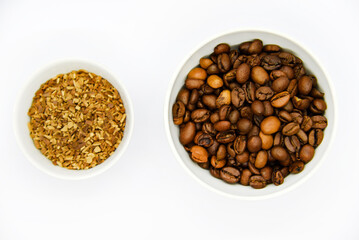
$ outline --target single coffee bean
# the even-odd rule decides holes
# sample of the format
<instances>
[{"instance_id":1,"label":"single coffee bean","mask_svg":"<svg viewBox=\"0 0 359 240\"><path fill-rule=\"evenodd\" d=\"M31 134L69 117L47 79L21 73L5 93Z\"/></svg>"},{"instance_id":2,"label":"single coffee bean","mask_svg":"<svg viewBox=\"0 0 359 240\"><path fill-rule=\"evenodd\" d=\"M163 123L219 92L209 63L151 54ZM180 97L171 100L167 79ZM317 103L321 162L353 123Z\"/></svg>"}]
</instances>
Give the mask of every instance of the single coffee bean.
<instances>
[{"instance_id":1,"label":"single coffee bean","mask_svg":"<svg viewBox=\"0 0 359 240\"><path fill-rule=\"evenodd\" d=\"M248 54L257 54L261 52L263 47L263 42L261 40L257 39L256 39L252 41L248 49Z\"/></svg>"},{"instance_id":2,"label":"single coffee bean","mask_svg":"<svg viewBox=\"0 0 359 240\"><path fill-rule=\"evenodd\" d=\"M295 122L299 124L302 124L303 120L303 117L301 113L299 112L292 112L290 113L293 119L293 122Z\"/></svg>"},{"instance_id":3,"label":"single coffee bean","mask_svg":"<svg viewBox=\"0 0 359 240\"><path fill-rule=\"evenodd\" d=\"M314 150L313 146L312 146L308 144L304 145L301 149L299 153L299 157L302 162L307 163L312 160L312 159L314 155L315 150Z\"/></svg>"},{"instance_id":4,"label":"single coffee bean","mask_svg":"<svg viewBox=\"0 0 359 240\"><path fill-rule=\"evenodd\" d=\"M215 139L213 143L209 148L208 146L207 150L209 154L209 155L213 156L211 155L216 155L217 151L219 147L219 144Z\"/></svg>"},{"instance_id":5,"label":"single coffee bean","mask_svg":"<svg viewBox=\"0 0 359 240\"><path fill-rule=\"evenodd\" d=\"M268 166L265 167L260 170L261 177L262 176L267 182L270 181L271 181L272 175L273 170L272 167ZM243 177L243 174L242 175Z\"/></svg>"},{"instance_id":6,"label":"single coffee bean","mask_svg":"<svg viewBox=\"0 0 359 240\"><path fill-rule=\"evenodd\" d=\"M310 77L308 76L302 76L298 81L298 89L299 93L303 95L307 95L311 92L313 84L313 83Z\"/></svg>"},{"instance_id":7,"label":"single coffee bean","mask_svg":"<svg viewBox=\"0 0 359 240\"><path fill-rule=\"evenodd\" d=\"M253 118L253 114L250 107L248 106L244 106L246 107L242 107L240 111L240 114L242 118L248 118L246 119L252 120Z\"/></svg>"},{"instance_id":8,"label":"single coffee bean","mask_svg":"<svg viewBox=\"0 0 359 240\"><path fill-rule=\"evenodd\" d=\"M200 146L195 145L195 146L192 147L190 151L191 151L191 159L196 162L199 163L203 163L208 161L208 153L206 149Z\"/></svg>"},{"instance_id":9,"label":"single coffee bean","mask_svg":"<svg viewBox=\"0 0 359 240\"><path fill-rule=\"evenodd\" d=\"M211 59L207 58L201 58L200 60L200 64L201 68L205 69L209 69L207 68L214 63L213 62Z\"/></svg>"},{"instance_id":10,"label":"single coffee bean","mask_svg":"<svg viewBox=\"0 0 359 240\"><path fill-rule=\"evenodd\" d=\"M182 124L183 120L183 117L185 114L186 109L184 103L181 101L177 101L173 106L172 110L174 122L177 126L178 125Z\"/></svg>"},{"instance_id":11,"label":"single coffee bean","mask_svg":"<svg viewBox=\"0 0 359 240\"><path fill-rule=\"evenodd\" d=\"M262 47L264 48L262 50L265 52L279 52L281 50L280 46L273 44L268 44Z\"/></svg>"},{"instance_id":12,"label":"single coffee bean","mask_svg":"<svg viewBox=\"0 0 359 240\"><path fill-rule=\"evenodd\" d=\"M293 119L290 113L286 111L282 110L284 111L280 111L278 114L278 116L279 120L285 123L289 123L289 122L293 121Z\"/></svg>"},{"instance_id":13,"label":"single coffee bean","mask_svg":"<svg viewBox=\"0 0 359 240\"><path fill-rule=\"evenodd\" d=\"M284 182L284 178L282 172L279 170L274 170L272 174L272 181L276 186L280 185Z\"/></svg>"},{"instance_id":14,"label":"single coffee bean","mask_svg":"<svg viewBox=\"0 0 359 240\"><path fill-rule=\"evenodd\" d=\"M199 91L197 89L193 89L190 94L189 99L189 104L196 105L198 101L200 96L199 95Z\"/></svg>"},{"instance_id":15,"label":"single coffee bean","mask_svg":"<svg viewBox=\"0 0 359 240\"><path fill-rule=\"evenodd\" d=\"M243 153L235 155L237 156L235 157L237 162L241 164L247 163L249 160L249 152L245 151Z\"/></svg>"},{"instance_id":16,"label":"single coffee bean","mask_svg":"<svg viewBox=\"0 0 359 240\"><path fill-rule=\"evenodd\" d=\"M293 68L292 68L288 66L282 66L279 70L283 72L287 75L288 79L293 79L294 77L294 72Z\"/></svg>"},{"instance_id":17,"label":"single coffee bean","mask_svg":"<svg viewBox=\"0 0 359 240\"><path fill-rule=\"evenodd\" d=\"M264 69L270 71L278 69L281 67L281 61L279 57L274 55L267 55L262 58L261 65Z\"/></svg>"},{"instance_id":18,"label":"single coffee bean","mask_svg":"<svg viewBox=\"0 0 359 240\"><path fill-rule=\"evenodd\" d=\"M215 109L216 107L216 99L217 99L216 95L203 95L202 100L203 104L206 106L210 109Z\"/></svg>"},{"instance_id":19,"label":"single coffee bean","mask_svg":"<svg viewBox=\"0 0 359 240\"><path fill-rule=\"evenodd\" d=\"M306 133L301 129L296 133L298 134L296 134L299 140L302 144L306 144L308 141L308 137Z\"/></svg>"},{"instance_id":20,"label":"single coffee bean","mask_svg":"<svg viewBox=\"0 0 359 240\"><path fill-rule=\"evenodd\" d=\"M288 153L283 147L279 146L274 146L271 150L271 154L273 158L279 161L284 161L288 159L289 158L289 154Z\"/></svg>"},{"instance_id":21,"label":"single coffee bean","mask_svg":"<svg viewBox=\"0 0 359 240\"><path fill-rule=\"evenodd\" d=\"M225 143L223 144L227 143L232 142L235 140L236 136L236 135L234 130L229 130L227 131L221 132L216 135L216 140L220 143Z\"/></svg>"},{"instance_id":22,"label":"single coffee bean","mask_svg":"<svg viewBox=\"0 0 359 240\"><path fill-rule=\"evenodd\" d=\"M276 108L280 108L284 106L288 103L290 99L290 95L286 90L275 95L271 98L271 105Z\"/></svg>"},{"instance_id":23,"label":"single coffee bean","mask_svg":"<svg viewBox=\"0 0 359 240\"><path fill-rule=\"evenodd\" d=\"M231 92L228 90L223 90L220 94L216 101L216 104L217 108L218 108L224 105L229 105L231 102Z\"/></svg>"},{"instance_id":24,"label":"single coffee bean","mask_svg":"<svg viewBox=\"0 0 359 240\"><path fill-rule=\"evenodd\" d=\"M284 142L285 145L288 150L288 151L293 153L298 152L301 146L299 139L295 136L291 136L289 137L285 137Z\"/></svg>"},{"instance_id":25,"label":"single coffee bean","mask_svg":"<svg viewBox=\"0 0 359 240\"><path fill-rule=\"evenodd\" d=\"M275 80L281 77L287 77L287 76L283 71L279 70L273 70L273 72L272 70L270 74L269 77L270 75L270 80L274 81Z\"/></svg>"},{"instance_id":26,"label":"single coffee bean","mask_svg":"<svg viewBox=\"0 0 359 240\"><path fill-rule=\"evenodd\" d=\"M192 142L194 138L196 133L195 124L192 122L188 122L182 127L180 127L180 134L179 138L182 145L186 145Z\"/></svg>"},{"instance_id":27,"label":"single coffee bean","mask_svg":"<svg viewBox=\"0 0 359 240\"><path fill-rule=\"evenodd\" d=\"M215 129L213 124L209 122L204 122L206 123L203 123L202 127L202 131L205 133L210 134L212 136L216 135L217 131Z\"/></svg>"},{"instance_id":28,"label":"single coffee bean","mask_svg":"<svg viewBox=\"0 0 359 240\"><path fill-rule=\"evenodd\" d=\"M254 164L255 163L252 163L249 159L248 164L248 169L254 174L259 175L260 174L260 170L255 167Z\"/></svg>"},{"instance_id":29,"label":"single coffee bean","mask_svg":"<svg viewBox=\"0 0 359 240\"><path fill-rule=\"evenodd\" d=\"M184 88L182 88L179 92L177 96L177 99L175 100L180 101L185 105L187 105L189 101L189 97L190 93L188 89Z\"/></svg>"},{"instance_id":30,"label":"single coffee bean","mask_svg":"<svg viewBox=\"0 0 359 240\"><path fill-rule=\"evenodd\" d=\"M263 150L259 151L256 157L255 162L255 167L260 169L266 166L268 158L267 152Z\"/></svg>"},{"instance_id":31,"label":"single coffee bean","mask_svg":"<svg viewBox=\"0 0 359 240\"><path fill-rule=\"evenodd\" d=\"M286 124L283 128L282 130L282 134L287 136L291 136L297 133L300 129L300 127L298 123L293 122Z\"/></svg>"},{"instance_id":32,"label":"single coffee bean","mask_svg":"<svg viewBox=\"0 0 359 240\"><path fill-rule=\"evenodd\" d=\"M325 129L327 126L327 120L325 116L317 115L316 116L312 116L311 118L313 123L312 128L317 129Z\"/></svg>"},{"instance_id":33,"label":"single coffee bean","mask_svg":"<svg viewBox=\"0 0 359 240\"><path fill-rule=\"evenodd\" d=\"M251 136L250 138L249 136L247 143L247 147L248 151L253 152L258 152L262 147L262 142L260 137L258 136Z\"/></svg>"},{"instance_id":34,"label":"single coffee bean","mask_svg":"<svg viewBox=\"0 0 359 240\"><path fill-rule=\"evenodd\" d=\"M228 121L219 121L215 123L214 126L215 130L220 131L220 132L229 130L231 126L231 123Z\"/></svg>"},{"instance_id":35,"label":"single coffee bean","mask_svg":"<svg viewBox=\"0 0 359 240\"><path fill-rule=\"evenodd\" d=\"M245 185L243 186L247 186L249 183L249 178L250 178L252 174L250 170L246 169L245 168L242 172L242 174L240 180L240 184Z\"/></svg>"},{"instance_id":36,"label":"single coffee bean","mask_svg":"<svg viewBox=\"0 0 359 240\"><path fill-rule=\"evenodd\" d=\"M190 120L190 113L191 115L190 111L186 111L184 117L183 118L183 122L186 123Z\"/></svg>"},{"instance_id":37,"label":"single coffee bean","mask_svg":"<svg viewBox=\"0 0 359 240\"><path fill-rule=\"evenodd\" d=\"M222 53L218 55L217 60L217 64L220 71L220 72L224 73L229 71L231 67L231 64L229 56L227 53Z\"/></svg>"},{"instance_id":38,"label":"single coffee bean","mask_svg":"<svg viewBox=\"0 0 359 240\"><path fill-rule=\"evenodd\" d=\"M263 103L264 109L263 116L267 117L273 115L274 113L274 109L269 101L264 101Z\"/></svg>"},{"instance_id":39,"label":"single coffee bean","mask_svg":"<svg viewBox=\"0 0 359 240\"><path fill-rule=\"evenodd\" d=\"M231 63L232 65L239 56L239 54L238 50L231 50L229 54L230 59L231 61ZM236 69L236 68L232 66L232 67Z\"/></svg>"},{"instance_id":40,"label":"single coffee bean","mask_svg":"<svg viewBox=\"0 0 359 240\"><path fill-rule=\"evenodd\" d=\"M229 71L223 75L223 79L225 83L228 82L226 83L230 82L236 78L236 75L237 69L233 69Z\"/></svg>"},{"instance_id":41,"label":"single coffee bean","mask_svg":"<svg viewBox=\"0 0 359 240\"><path fill-rule=\"evenodd\" d=\"M228 144L227 145L227 152L230 156L234 158L236 155L236 153L234 147L234 143L232 142Z\"/></svg>"},{"instance_id":42,"label":"single coffee bean","mask_svg":"<svg viewBox=\"0 0 359 240\"><path fill-rule=\"evenodd\" d=\"M254 83L252 82L247 82L247 83L243 85L243 89L245 93L245 97L247 102L250 103L252 103L255 99L255 94L256 88Z\"/></svg>"},{"instance_id":43,"label":"single coffee bean","mask_svg":"<svg viewBox=\"0 0 359 240\"><path fill-rule=\"evenodd\" d=\"M237 69L236 74L236 79L238 83L242 84L246 82L249 78L250 74L250 66L246 63L241 63Z\"/></svg>"},{"instance_id":44,"label":"single coffee bean","mask_svg":"<svg viewBox=\"0 0 359 240\"><path fill-rule=\"evenodd\" d=\"M273 81L271 87L274 92L278 93L283 91L287 89L289 85L289 83L290 83L288 78L286 77L280 77Z\"/></svg>"},{"instance_id":45,"label":"single coffee bean","mask_svg":"<svg viewBox=\"0 0 359 240\"><path fill-rule=\"evenodd\" d=\"M309 109L311 109L309 110L315 114L320 114L324 112L327 108L327 106L324 100L322 99L314 99L311 104Z\"/></svg>"},{"instance_id":46,"label":"single coffee bean","mask_svg":"<svg viewBox=\"0 0 359 240\"><path fill-rule=\"evenodd\" d=\"M263 87L259 87L256 91L255 95L257 99L261 101L268 100L274 95L274 93L272 89L270 87L266 86L261 86Z\"/></svg>"},{"instance_id":47,"label":"single coffee bean","mask_svg":"<svg viewBox=\"0 0 359 240\"><path fill-rule=\"evenodd\" d=\"M247 144L247 140L246 136L242 135L238 135L240 136L237 136L234 142L233 147L236 154L241 154L245 151Z\"/></svg>"},{"instance_id":48,"label":"single coffee bean","mask_svg":"<svg viewBox=\"0 0 359 240\"><path fill-rule=\"evenodd\" d=\"M259 136L260 128L258 126L254 125L250 131L248 132L247 136L248 138L252 136Z\"/></svg>"},{"instance_id":49,"label":"single coffee bean","mask_svg":"<svg viewBox=\"0 0 359 240\"><path fill-rule=\"evenodd\" d=\"M209 120L210 114L209 110L205 109L198 109L194 110L191 114L191 119L196 123L205 122L208 118Z\"/></svg>"},{"instance_id":50,"label":"single coffee bean","mask_svg":"<svg viewBox=\"0 0 359 240\"><path fill-rule=\"evenodd\" d=\"M278 146L279 144L279 146L283 145L284 141L283 135L279 132L277 133L276 133L274 138L273 143L274 146Z\"/></svg>"},{"instance_id":51,"label":"single coffee bean","mask_svg":"<svg viewBox=\"0 0 359 240\"><path fill-rule=\"evenodd\" d=\"M308 140L310 145L313 145L311 146L316 147L320 145L324 137L324 134L322 130L320 129L313 129L309 134Z\"/></svg>"},{"instance_id":52,"label":"single coffee bean","mask_svg":"<svg viewBox=\"0 0 359 240\"><path fill-rule=\"evenodd\" d=\"M212 145L214 141L213 137L209 134L205 133L202 132L202 134L198 136L197 141L198 142L197 145L202 146L207 148L211 146Z\"/></svg>"},{"instance_id":53,"label":"single coffee bean","mask_svg":"<svg viewBox=\"0 0 359 240\"><path fill-rule=\"evenodd\" d=\"M259 189L264 188L266 185L266 181L262 176L258 175L255 175L250 177L249 183L252 188Z\"/></svg>"},{"instance_id":54,"label":"single coffee bean","mask_svg":"<svg viewBox=\"0 0 359 240\"><path fill-rule=\"evenodd\" d=\"M270 116L264 119L263 120L260 126L261 130L264 134L272 134L278 131L279 130L281 125L280 121L277 117L273 116Z\"/></svg>"},{"instance_id":55,"label":"single coffee bean","mask_svg":"<svg viewBox=\"0 0 359 240\"><path fill-rule=\"evenodd\" d=\"M289 83L288 88L287 86L287 90L289 93L291 98L293 98L296 94L297 96L298 90L298 88L297 79L292 79Z\"/></svg>"},{"instance_id":56,"label":"single coffee bean","mask_svg":"<svg viewBox=\"0 0 359 240\"><path fill-rule=\"evenodd\" d=\"M267 135L265 134L261 131L260 130L259 137L261 138L262 144L262 149L268 150L269 149L273 146L273 136L271 135Z\"/></svg>"},{"instance_id":57,"label":"single coffee bean","mask_svg":"<svg viewBox=\"0 0 359 240\"><path fill-rule=\"evenodd\" d=\"M210 75L207 79L207 84L211 87L215 89L219 88L223 86L223 82L222 78L221 78L217 75Z\"/></svg>"},{"instance_id":58,"label":"single coffee bean","mask_svg":"<svg viewBox=\"0 0 359 240\"><path fill-rule=\"evenodd\" d=\"M231 167L223 167L225 168L221 169L220 174L221 179L228 183L237 183L240 179L240 171L238 169Z\"/></svg>"},{"instance_id":59,"label":"single coffee bean","mask_svg":"<svg viewBox=\"0 0 359 240\"><path fill-rule=\"evenodd\" d=\"M191 70L188 74L188 79L205 80L207 76L207 74L205 70L201 68L195 68Z\"/></svg>"},{"instance_id":60,"label":"single coffee bean","mask_svg":"<svg viewBox=\"0 0 359 240\"><path fill-rule=\"evenodd\" d=\"M210 120L212 124L213 122L213 124L220 120L219 113L218 112L214 112L216 113L212 113L210 116Z\"/></svg>"},{"instance_id":61,"label":"single coffee bean","mask_svg":"<svg viewBox=\"0 0 359 240\"><path fill-rule=\"evenodd\" d=\"M217 64L213 63L215 64L210 65L207 69L207 74L210 75L215 74L219 74L220 72L219 68L218 68Z\"/></svg>"},{"instance_id":62,"label":"single coffee bean","mask_svg":"<svg viewBox=\"0 0 359 240\"><path fill-rule=\"evenodd\" d=\"M238 120L237 125L237 129L239 132L239 134L244 135L246 134L252 129L253 125L252 121L248 120L250 119L244 118L240 118L242 119Z\"/></svg>"},{"instance_id":63,"label":"single coffee bean","mask_svg":"<svg viewBox=\"0 0 359 240\"><path fill-rule=\"evenodd\" d=\"M311 96L315 98L322 98L324 97L324 93L320 92L317 88L312 88L311 92L310 93Z\"/></svg>"},{"instance_id":64,"label":"single coffee bean","mask_svg":"<svg viewBox=\"0 0 359 240\"><path fill-rule=\"evenodd\" d=\"M226 164L226 159L217 159L217 157L216 156L212 156L211 159L210 164L211 162L211 165L215 168L221 168L225 166Z\"/></svg>"},{"instance_id":65,"label":"single coffee bean","mask_svg":"<svg viewBox=\"0 0 359 240\"><path fill-rule=\"evenodd\" d=\"M284 167L280 169L280 171L282 174L283 178L287 177L288 176L290 172L289 173L289 168L288 167Z\"/></svg>"},{"instance_id":66,"label":"single coffee bean","mask_svg":"<svg viewBox=\"0 0 359 240\"><path fill-rule=\"evenodd\" d=\"M306 132L310 130L311 129L313 124L312 119L308 116L304 116L303 119L303 121L301 125L301 129Z\"/></svg>"},{"instance_id":67,"label":"single coffee bean","mask_svg":"<svg viewBox=\"0 0 359 240\"><path fill-rule=\"evenodd\" d=\"M298 79L305 75L306 73L306 71L302 64L297 64L299 65L294 66L293 71L294 69L294 78Z\"/></svg>"},{"instance_id":68,"label":"single coffee bean","mask_svg":"<svg viewBox=\"0 0 359 240\"><path fill-rule=\"evenodd\" d=\"M300 110L304 110L308 108L309 107L311 102L310 99L302 98L295 96L292 98L292 102L294 106L294 107Z\"/></svg>"},{"instance_id":69,"label":"single coffee bean","mask_svg":"<svg viewBox=\"0 0 359 240\"><path fill-rule=\"evenodd\" d=\"M219 145L216 155L217 159L223 159L227 157L227 153L226 146L224 145Z\"/></svg>"},{"instance_id":70,"label":"single coffee bean","mask_svg":"<svg viewBox=\"0 0 359 240\"><path fill-rule=\"evenodd\" d=\"M185 84L186 88L189 89L199 89L205 82L203 80L195 79L188 79L190 78L186 79Z\"/></svg>"},{"instance_id":71,"label":"single coffee bean","mask_svg":"<svg viewBox=\"0 0 359 240\"><path fill-rule=\"evenodd\" d=\"M281 60L282 65L291 66L289 67L294 67L296 64L296 60L295 56L290 53L286 52L280 52L278 56Z\"/></svg>"},{"instance_id":72,"label":"single coffee bean","mask_svg":"<svg viewBox=\"0 0 359 240\"><path fill-rule=\"evenodd\" d=\"M218 169L215 168L211 167L210 167L209 170L211 175L216 178L220 179L221 178L220 175L220 171L222 170Z\"/></svg>"},{"instance_id":73,"label":"single coffee bean","mask_svg":"<svg viewBox=\"0 0 359 240\"><path fill-rule=\"evenodd\" d=\"M238 108L241 107L244 103L246 99L245 92L242 88L236 87L232 89L231 94L231 100L233 105Z\"/></svg>"},{"instance_id":74,"label":"single coffee bean","mask_svg":"<svg viewBox=\"0 0 359 240\"><path fill-rule=\"evenodd\" d=\"M304 168L304 163L301 161L294 161L289 167L289 171L294 174L296 174L302 172Z\"/></svg>"},{"instance_id":75,"label":"single coffee bean","mask_svg":"<svg viewBox=\"0 0 359 240\"><path fill-rule=\"evenodd\" d=\"M237 109L233 109L235 110L231 111L228 117L229 120L233 125L237 123L240 117L240 114L238 110Z\"/></svg>"},{"instance_id":76,"label":"single coffee bean","mask_svg":"<svg viewBox=\"0 0 359 240\"><path fill-rule=\"evenodd\" d=\"M224 105L220 107L218 111L219 116L219 120L227 120L231 111L231 109L232 109L230 105Z\"/></svg>"},{"instance_id":77,"label":"single coffee bean","mask_svg":"<svg viewBox=\"0 0 359 240\"><path fill-rule=\"evenodd\" d=\"M256 66L252 68L251 74L251 78L254 82L260 84L258 85L263 85L269 81L269 76L265 69L259 66Z\"/></svg>"},{"instance_id":78,"label":"single coffee bean","mask_svg":"<svg viewBox=\"0 0 359 240\"><path fill-rule=\"evenodd\" d=\"M253 113L254 114L260 116L264 113L264 106L262 102L258 100L254 100L256 101L253 101L251 105L251 109Z\"/></svg>"},{"instance_id":79,"label":"single coffee bean","mask_svg":"<svg viewBox=\"0 0 359 240\"><path fill-rule=\"evenodd\" d=\"M218 44L214 49L214 54L218 55L222 53L229 53L230 51L230 47L229 45L225 43L220 43L222 44Z\"/></svg>"}]
</instances>

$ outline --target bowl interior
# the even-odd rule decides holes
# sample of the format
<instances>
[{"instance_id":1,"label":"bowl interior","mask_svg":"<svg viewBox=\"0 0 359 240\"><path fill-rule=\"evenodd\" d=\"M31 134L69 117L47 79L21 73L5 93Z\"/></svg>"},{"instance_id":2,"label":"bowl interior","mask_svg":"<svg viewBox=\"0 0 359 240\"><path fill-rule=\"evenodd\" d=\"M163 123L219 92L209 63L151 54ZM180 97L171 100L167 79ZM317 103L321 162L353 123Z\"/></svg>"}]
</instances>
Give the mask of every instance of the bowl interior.
<instances>
[{"instance_id":1,"label":"bowl interior","mask_svg":"<svg viewBox=\"0 0 359 240\"><path fill-rule=\"evenodd\" d=\"M170 85L170 92L166 100L165 119L168 136L170 139L170 144L177 158L184 167L188 170L191 175L201 183L213 190L220 193L234 197L251 199L258 198L263 198L276 195L292 188L305 180L319 165L324 158L324 155L330 144L334 129L334 113L335 109L333 99L333 95L329 80L325 73L316 60L305 50L295 42L285 37L275 34L263 31L237 31L220 36L206 43L190 55L190 56L179 69ZM296 175L290 174L280 186L269 185L263 189L257 190L237 184L233 185L224 182L211 176L208 170L202 169L190 159L188 154L179 141L179 130L178 126L174 125L172 119L172 106L174 103L178 92L184 84L187 74L193 67L197 66L201 57L209 55L217 44L222 43L227 43L236 48L239 43L255 39L256 38L262 39L263 44L276 44L293 53L303 60L306 70L317 77L320 89L325 92L325 100L328 106L325 115L328 120L328 126L325 131L325 135L322 143L316 150L315 156L312 161L307 164L302 172Z\"/></svg>"},{"instance_id":2,"label":"bowl interior","mask_svg":"<svg viewBox=\"0 0 359 240\"><path fill-rule=\"evenodd\" d=\"M36 167L53 176L68 179L80 179L96 175L104 171L113 165L118 160L125 150L130 139L133 126L133 113L131 101L124 87L123 87L115 76L103 67L93 63L83 60L62 60L46 66L32 76L20 94L17 102L15 106L14 126L17 139L25 155ZM111 156L102 163L88 170L71 170L53 165L51 161L46 158L34 145L29 133L27 125L30 119L27 114L28 110L32 104L32 100L36 91L40 88L41 84L60 73L64 73L80 69L84 69L101 76L106 79L119 91L125 107L127 116L123 139L119 146Z\"/></svg>"}]
</instances>

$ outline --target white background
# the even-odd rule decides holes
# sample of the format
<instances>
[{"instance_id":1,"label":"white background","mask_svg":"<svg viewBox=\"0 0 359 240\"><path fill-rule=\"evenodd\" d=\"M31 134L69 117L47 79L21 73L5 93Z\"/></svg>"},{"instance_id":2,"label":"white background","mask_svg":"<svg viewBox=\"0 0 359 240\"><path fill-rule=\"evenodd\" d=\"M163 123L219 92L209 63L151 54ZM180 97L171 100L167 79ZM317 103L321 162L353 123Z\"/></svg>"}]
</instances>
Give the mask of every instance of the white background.
<instances>
[{"instance_id":1,"label":"white background","mask_svg":"<svg viewBox=\"0 0 359 240\"><path fill-rule=\"evenodd\" d=\"M0 150L0 240L17 239L35 240L50 239L223 239L227 237L239 239L359 239L359 170L358 127L359 109L358 105L359 73L358 59L359 53L359 1L353 1L187 1L66 1L20 1L0 0ZM223 32L240 28L262 28L284 33L308 48L319 60L326 69L334 84L339 110L337 136L322 167L305 183L293 191L279 197L258 201L245 201L230 199L216 194L202 187L183 170L170 150L164 131L163 116L163 104L169 81L181 61L203 41ZM53 178L41 172L30 164L20 151L13 134L12 121L13 104L19 89L34 71L51 61L67 57L85 58L101 63L120 76L133 100L135 113L135 125L133 137L125 154L115 166L103 174L87 180L77 181L66 181Z\"/></svg>"}]
</instances>

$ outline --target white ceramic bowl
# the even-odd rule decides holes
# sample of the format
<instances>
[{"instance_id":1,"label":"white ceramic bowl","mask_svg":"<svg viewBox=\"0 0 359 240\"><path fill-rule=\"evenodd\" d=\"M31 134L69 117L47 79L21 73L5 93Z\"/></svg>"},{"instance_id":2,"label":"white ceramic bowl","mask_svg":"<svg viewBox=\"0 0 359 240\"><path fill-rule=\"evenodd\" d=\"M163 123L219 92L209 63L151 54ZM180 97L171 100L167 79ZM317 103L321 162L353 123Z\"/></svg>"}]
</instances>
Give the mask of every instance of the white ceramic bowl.
<instances>
[{"instance_id":1,"label":"white ceramic bowl","mask_svg":"<svg viewBox=\"0 0 359 240\"><path fill-rule=\"evenodd\" d=\"M19 94L14 111L14 125L15 135L20 146L23 152L32 164L44 172L52 176L64 179L82 179L98 175L111 167L117 162L125 151L129 143L132 134L134 122L134 115L131 100L125 88L117 76L102 66L87 60L75 59L69 59L67 60L60 60L45 66L32 75ZM78 70L83 69L101 76L109 81L119 92L125 107L127 116L126 121L126 125L123 138L119 146L111 156L102 163L88 170L71 170L53 165L51 161L46 158L35 146L29 134L29 131L27 125L30 119L27 114L28 110L32 104L32 100L36 92L40 87L40 85L58 74L70 72L73 70Z\"/></svg>"},{"instance_id":2,"label":"white ceramic bowl","mask_svg":"<svg viewBox=\"0 0 359 240\"><path fill-rule=\"evenodd\" d=\"M228 196L243 199L261 199L275 196L293 189L310 177L324 160L328 149L330 148L335 131L336 119L336 104L332 85L327 74L313 55L301 45L287 37L276 33L260 30L239 30L225 33L215 37L206 42L193 51L179 67L170 83L167 95L165 101L164 118L166 132L168 140L177 160L191 176L204 186L218 193ZM312 161L307 164L302 172L296 175L292 174L286 177L284 183L278 187L271 184L262 189L257 190L247 186L243 186L239 184L232 185L224 182L211 176L208 170L204 170L191 160L179 141L179 130L178 126L174 125L172 119L172 106L180 89L183 85L186 77L188 73L193 67L197 66L201 57L209 55L217 44L222 43L227 43L235 47L245 41L249 41L257 38L261 39L264 44L276 44L300 57L303 60L306 70L316 76L321 90L325 92L325 98L328 107L326 111L325 115L328 120L328 126L325 131L324 139L320 146L316 149L315 156Z\"/></svg>"}]
</instances>

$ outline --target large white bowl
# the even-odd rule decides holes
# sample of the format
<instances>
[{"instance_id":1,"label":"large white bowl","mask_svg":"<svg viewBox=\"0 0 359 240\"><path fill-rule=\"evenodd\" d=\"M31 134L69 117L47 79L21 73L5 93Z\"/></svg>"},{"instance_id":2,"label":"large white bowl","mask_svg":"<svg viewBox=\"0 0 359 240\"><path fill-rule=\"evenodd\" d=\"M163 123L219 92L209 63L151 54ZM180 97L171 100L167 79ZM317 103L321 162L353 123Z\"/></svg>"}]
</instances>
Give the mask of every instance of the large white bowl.
<instances>
[{"instance_id":1,"label":"large white bowl","mask_svg":"<svg viewBox=\"0 0 359 240\"><path fill-rule=\"evenodd\" d=\"M309 178L318 168L325 159L327 151L331 146L332 140L334 138L336 122L336 104L334 94L333 87L326 72L314 56L305 48L293 40L280 34L262 30L238 30L225 33L215 37L202 44L189 55L174 74L169 86L165 101L164 112L164 120L167 137L175 157L188 173L201 184L217 193L236 198L245 199L261 199L275 196L289 191L295 188ZM293 53L303 60L306 70L316 76L321 90L325 92L325 98L328 107L325 113L325 115L328 120L328 126L325 131L324 140L316 150L314 158L307 164L302 172L296 175L292 174L286 177L284 183L278 186L271 184L262 189L256 189L238 184L232 185L211 176L208 170L204 170L191 160L179 141L179 127L173 124L172 115L172 106L180 89L183 85L189 71L199 63L199 59L212 53L215 46L220 43L227 43L236 48L241 42L252 40L257 38L261 39L264 44L276 44Z\"/></svg>"},{"instance_id":2,"label":"large white bowl","mask_svg":"<svg viewBox=\"0 0 359 240\"><path fill-rule=\"evenodd\" d=\"M83 179L97 175L108 169L116 163L125 151L129 143L132 134L134 122L134 115L131 100L125 88L117 76L104 67L96 63L87 60L75 59L68 59L66 60L60 60L43 67L34 74L23 87L19 94L14 111L14 125L15 135L20 146L23 152L32 164L44 172L52 176L64 179ZM27 114L36 91L40 88L40 85L58 74L70 72L73 70L78 70L83 69L101 76L109 81L119 92L126 110L127 116L123 139L113 154L102 163L88 170L71 170L53 165L51 161L46 158L35 146L29 134L29 131L27 125L30 119Z\"/></svg>"}]
</instances>

